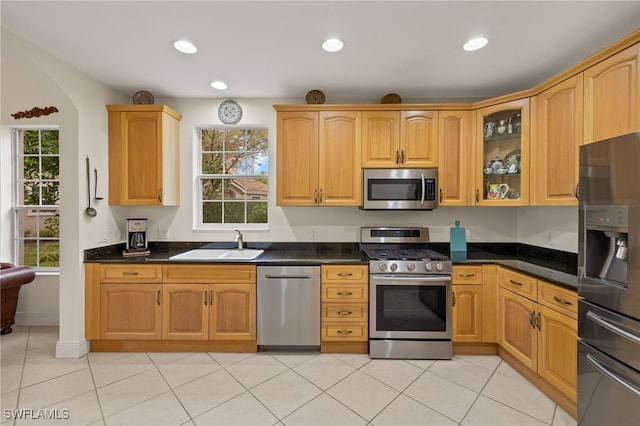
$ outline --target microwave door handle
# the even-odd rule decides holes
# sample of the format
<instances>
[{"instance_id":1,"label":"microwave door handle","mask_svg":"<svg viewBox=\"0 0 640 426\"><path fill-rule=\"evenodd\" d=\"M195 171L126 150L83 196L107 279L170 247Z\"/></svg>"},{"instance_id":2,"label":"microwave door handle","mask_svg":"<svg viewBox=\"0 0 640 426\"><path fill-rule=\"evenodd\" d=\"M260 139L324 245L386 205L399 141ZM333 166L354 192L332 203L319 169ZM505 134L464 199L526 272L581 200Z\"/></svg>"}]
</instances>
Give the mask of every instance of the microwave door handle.
<instances>
[{"instance_id":1,"label":"microwave door handle","mask_svg":"<svg viewBox=\"0 0 640 426\"><path fill-rule=\"evenodd\" d=\"M424 174L421 174L421 205L424 205L425 199L425 179Z\"/></svg>"}]
</instances>

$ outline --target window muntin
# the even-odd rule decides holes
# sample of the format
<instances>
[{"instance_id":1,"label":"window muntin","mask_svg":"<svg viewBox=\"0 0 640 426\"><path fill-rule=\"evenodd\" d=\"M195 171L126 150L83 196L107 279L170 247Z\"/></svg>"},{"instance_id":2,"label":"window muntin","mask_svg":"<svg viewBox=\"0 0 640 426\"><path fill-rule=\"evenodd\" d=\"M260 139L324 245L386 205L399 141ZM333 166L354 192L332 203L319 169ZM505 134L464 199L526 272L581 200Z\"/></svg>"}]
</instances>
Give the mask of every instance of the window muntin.
<instances>
[{"instance_id":1,"label":"window muntin","mask_svg":"<svg viewBox=\"0 0 640 426\"><path fill-rule=\"evenodd\" d=\"M58 270L60 257L59 206L60 180L59 130L40 127L39 129L15 129L13 133L15 150L14 232L15 238L15 260L18 264L31 266L40 270Z\"/></svg>"},{"instance_id":2,"label":"window muntin","mask_svg":"<svg viewBox=\"0 0 640 426\"><path fill-rule=\"evenodd\" d=\"M198 194L199 228L218 228L227 225L241 225L266 227L268 220L268 128L224 127L199 128L199 161Z\"/></svg>"}]
</instances>

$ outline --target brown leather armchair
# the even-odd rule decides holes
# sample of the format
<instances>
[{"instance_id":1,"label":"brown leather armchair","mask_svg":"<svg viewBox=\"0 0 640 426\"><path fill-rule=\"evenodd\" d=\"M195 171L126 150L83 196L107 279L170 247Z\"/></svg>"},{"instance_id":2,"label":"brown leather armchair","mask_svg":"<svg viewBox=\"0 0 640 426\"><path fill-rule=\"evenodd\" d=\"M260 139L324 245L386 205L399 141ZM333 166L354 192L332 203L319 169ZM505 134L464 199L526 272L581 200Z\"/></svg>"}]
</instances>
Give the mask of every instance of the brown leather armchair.
<instances>
[{"instance_id":1,"label":"brown leather armchair","mask_svg":"<svg viewBox=\"0 0 640 426\"><path fill-rule=\"evenodd\" d=\"M18 300L19 293L21 286L29 283L33 281L35 277L35 271L33 268L24 266L16 266L10 263L0 262L1 306L0 310L1 322L0 324L1 328L0 334L4 335L12 332L12 328L14 321Z\"/></svg>"}]
</instances>

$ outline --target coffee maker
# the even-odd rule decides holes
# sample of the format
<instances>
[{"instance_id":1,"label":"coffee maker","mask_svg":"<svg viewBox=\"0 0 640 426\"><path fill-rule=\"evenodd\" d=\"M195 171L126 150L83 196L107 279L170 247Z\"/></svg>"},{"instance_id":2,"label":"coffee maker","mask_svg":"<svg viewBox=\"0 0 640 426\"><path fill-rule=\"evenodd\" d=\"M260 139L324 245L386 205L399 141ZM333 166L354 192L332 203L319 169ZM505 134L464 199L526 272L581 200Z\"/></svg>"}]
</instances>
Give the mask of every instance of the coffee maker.
<instances>
[{"instance_id":1,"label":"coffee maker","mask_svg":"<svg viewBox=\"0 0 640 426\"><path fill-rule=\"evenodd\" d=\"M126 220L126 251L131 253L134 252L144 252L148 250L148 241L147 236L148 220L140 218L131 218Z\"/></svg>"}]
</instances>

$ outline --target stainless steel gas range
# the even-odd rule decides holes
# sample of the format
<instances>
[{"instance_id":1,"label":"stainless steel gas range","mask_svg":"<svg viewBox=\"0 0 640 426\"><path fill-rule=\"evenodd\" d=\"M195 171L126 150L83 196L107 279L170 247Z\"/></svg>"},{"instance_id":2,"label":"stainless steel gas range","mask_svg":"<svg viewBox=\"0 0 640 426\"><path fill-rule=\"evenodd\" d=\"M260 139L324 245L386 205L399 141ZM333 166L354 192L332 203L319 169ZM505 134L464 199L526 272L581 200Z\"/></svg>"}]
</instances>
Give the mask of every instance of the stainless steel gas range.
<instances>
[{"instance_id":1,"label":"stainless steel gas range","mask_svg":"<svg viewBox=\"0 0 640 426\"><path fill-rule=\"evenodd\" d=\"M369 350L370 358L429 359L450 359L452 355L451 330L451 312L452 302L451 281L452 263L447 257L427 248L426 244L429 240L428 228L368 228L361 228L361 249L369 260L370 279Z\"/></svg>"}]
</instances>

